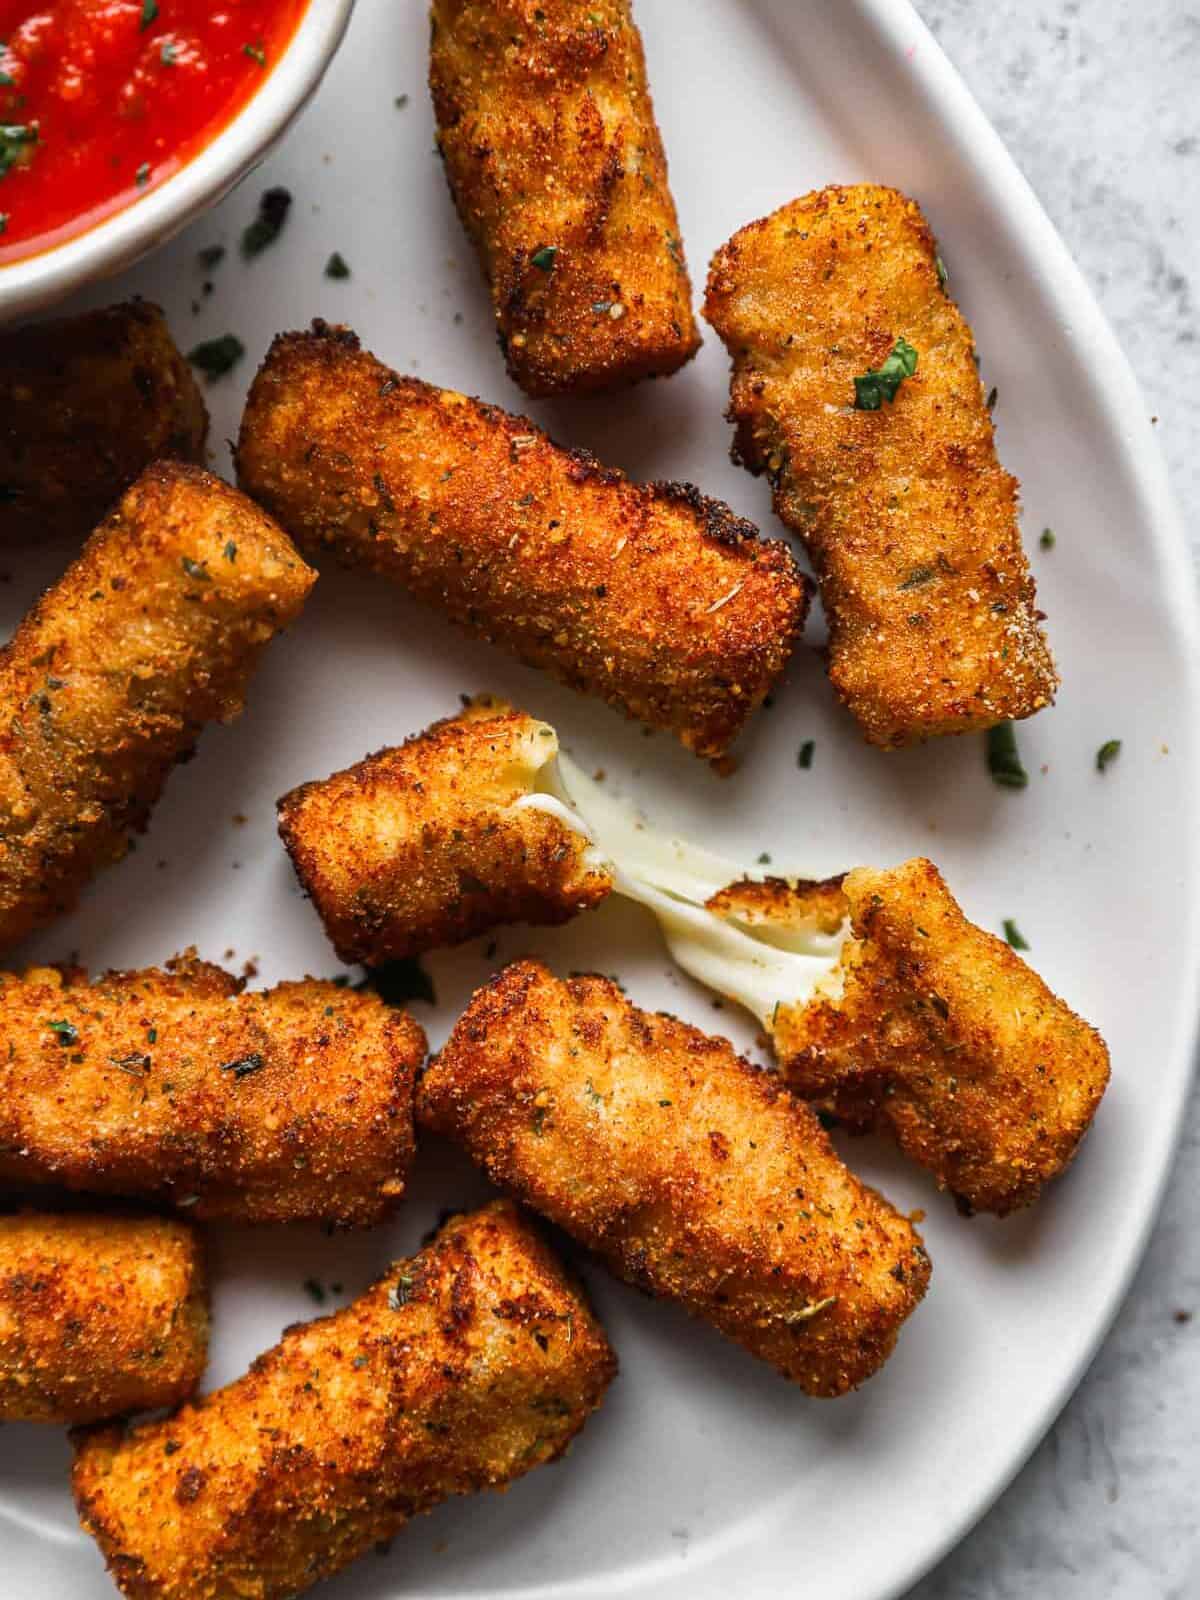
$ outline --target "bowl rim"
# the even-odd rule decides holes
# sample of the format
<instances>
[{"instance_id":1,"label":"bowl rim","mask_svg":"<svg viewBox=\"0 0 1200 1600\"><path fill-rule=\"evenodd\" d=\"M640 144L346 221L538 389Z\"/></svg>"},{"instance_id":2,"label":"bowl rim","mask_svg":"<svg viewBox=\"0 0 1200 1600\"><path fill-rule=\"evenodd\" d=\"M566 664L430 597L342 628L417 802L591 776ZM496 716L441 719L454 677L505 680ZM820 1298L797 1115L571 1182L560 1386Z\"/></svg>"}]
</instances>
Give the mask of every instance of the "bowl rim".
<instances>
[{"instance_id":1,"label":"bowl rim","mask_svg":"<svg viewBox=\"0 0 1200 1600\"><path fill-rule=\"evenodd\" d=\"M258 90L215 138L156 188L82 232L42 252L0 267L0 323L43 308L87 283L113 275L177 232L222 196L266 154L312 95L337 51L354 6L354 0L309 0L283 53Z\"/></svg>"}]
</instances>

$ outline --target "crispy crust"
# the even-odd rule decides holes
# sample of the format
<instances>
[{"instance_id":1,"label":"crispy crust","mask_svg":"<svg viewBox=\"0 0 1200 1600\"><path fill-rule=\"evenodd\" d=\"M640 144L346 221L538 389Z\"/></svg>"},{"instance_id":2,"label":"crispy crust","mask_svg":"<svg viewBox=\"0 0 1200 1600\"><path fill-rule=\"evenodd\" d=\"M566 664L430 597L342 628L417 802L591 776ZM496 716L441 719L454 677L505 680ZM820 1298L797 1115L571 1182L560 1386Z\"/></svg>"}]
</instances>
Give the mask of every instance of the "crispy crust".
<instances>
[{"instance_id":1,"label":"crispy crust","mask_svg":"<svg viewBox=\"0 0 1200 1600\"><path fill-rule=\"evenodd\" d=\"M337 1571L448 1496L507 1485L533 1467L559 1459L599 1402L616 1371L615 1357L580 1292L515 1208L503 1201L448 1223L416 1258L396 1265L364 1296L334 1316L295 1326L240 1379L166 1421L78 1435L73 1484L83 1526L98 1540L118 1588L132 1600L281 1600Z\"/></svg>"},{"instance_id":2,"label":"crispy crust","mask_svg":"<svg viewBox=\"0 0 1200 1600\"><path fill-rule=\"evenodd\" d=\"M25 326L0 336L0 542L86 537L147 465L162 457L202 464L209 417L196 380L172 339L162 311L155 305L134 301L66 318Z\"/></svg>"},{"instance_id":3,"label":"crispy crust","mask_svg":"<svg viewBox=\"0 0 1200 1600\"><path fill-rule=\"evenodd\" d=\"M501 345L511 377L531 395L606 389L677 370L700 346L665 156L648 88L642 42L627 0L449 0L432 0L430 82L437 125L437 142L459 215L477 250L491 293ZM556 253L545 267L534 260L547 246Z\"/></svg>"},{"instance_id":4,"label":"crispy crust","mask_svg":"<svg viewBox=\"0 0 1200 1600\"><path fill-rule=\"evenodd\" d=\"M523 713L489 701L436 724L398 748L383 750L324 780L299 786L279 800L279 830L297 873L342 961L372 965L463 941L504 923L559 924L604 899L612 890L611 873L586 865L586 838L546 811L515 804L531 790L532 766L558 751L555 730Z\"/></svg>"},{"instance_id":5,"label":"crispy crust","mask_svg":"<svg viewBox=\"0 0 1200 1600\"><path fill-rule=\"evenodd\" d=\"M108 974L90 983L82 970L34 969L22 977L0 974L0 1177L21 1184L53 1183L77 1190L148 1198L187 1207L188 1215L254 1222L315 1221L364 1226L383 1219L403 1193L413 1150L411 1103L414 1077L425 1055L425 1037L416 1022L370 995L311 978L248 994L233 975L188 955L162 969Z\"/></svg>"},{"instance_id":6,"label":"crispy crust","mask_svg":"<svg viewBox=\"0 0 1200 1600\"><path fill-rule=\"evenodd\" d=\"M195 1232L183 1223L151 1218L27 1214L0 1217L0 1420L81 1423L182 1402L193 1394L205 1366L208 1331L207 1292L201 1244Z\"/></svg>"},{"instance_id":7,"label":"crispy crust","mask_svg":"<svg viewBox=\"0 0 1200 1600\"><path fill-rule=\"evenodd\" d=\"M712 259L704 312L734 359L730 417L736 424L734 459L771 477L776 512L804 538L817 572L830 627L830 679L872 743L891 747L1029 716L1051 702L1057 683L1017 522L1017 482L997 463L992 424L976 366L971 331L943 286L935 241L917 205L891 189L865 185L811 193L739 231ZM854 410L854 377L879 366L902 335L918 350L918 369L878 411Z\"/></svg>"},{"instance_id":8,"label":"crispy crust","mask_svg":"<svg viewBox=\"0 0 1200 1600\"><path fill-rule=\"evenodd\" d=\"M297 614L315 577L280 529L242 495L199 468L158 462L142 475L55 586L47 590L0 653L0 950L72 907L94 872L124 856L131 832L143 828L173 765L189 753L206 721L231 720L242 710L246 687L264 645Z\"/></svg>"},{"instance_id":9,"label":"crispy crust","mask_svg":"<svg viewBox=\"0 0 1200 1600\"><path fill-rule=\"evenodd\" d=\"M1108 1051L1098 1033L1070 1010L1006 943L967 921L933 864L919 857L891 870L858 869L846 875L844 906L854 932L843 950L843 997L778 1008L772 1032L782 1071L795 1090L855 1128L890 1127L905 1152L933 1172L965 1209L1005 1214L1036 1199L1043 1184L1066 1169L1095 1114L1109 1077ZM777 916L786 923L792 909L781 897Z\"/></svg>"},{"instance_id":10,"label":"crispy crust","mask_svg":"<svg viewBox=\"0 0 1200 1600\"><path fill-rule=\"evenodd\" d=\"M536 961L515 963L479 991L424 1077L417 1098L420 1123L459 1140L492 1178L599 1254L616 1274L652 1294L675 1300L816 1396L840 1395L867 1379L889 1356L901 1325L924 1294L930 1266L918 1234L882 1197L864 1186L839 1161L813 1112L735 1054L732 1046L667 1016L636 1011L607 979L586 976L561 983Z\"/></svg>"},{"instance_id":11,"label":"crispy crust","mask_svg":"<svg viewBox=\"0 0 1200 1600\"><path fill-rule=\"evenodd\" d=\"M807 585L784 544L759 540L753 526L685 484L633 484L584 452L562 450L525 418L394 373L359 348L354 334L316 323L313 331L277 337L251 389L239 437L237 464L241 485L283 522L305 549L332 548L342 561L388 577L441 609L465 630L677 737L702 756L721 756L782 671L807 610Z\"/></svg>"}]
</instances>

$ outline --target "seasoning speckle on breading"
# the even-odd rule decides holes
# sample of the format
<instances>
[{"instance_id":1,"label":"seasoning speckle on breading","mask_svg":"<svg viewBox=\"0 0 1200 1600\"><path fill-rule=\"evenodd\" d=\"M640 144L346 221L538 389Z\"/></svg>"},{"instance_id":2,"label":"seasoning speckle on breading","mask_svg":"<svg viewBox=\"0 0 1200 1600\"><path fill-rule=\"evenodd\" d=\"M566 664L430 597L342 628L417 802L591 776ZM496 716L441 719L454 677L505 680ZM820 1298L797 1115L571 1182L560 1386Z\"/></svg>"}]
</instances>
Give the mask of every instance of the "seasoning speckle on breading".
<instances>
[{"instance_id":1,"label":"seasoning speckle on breading","mask_svg":"<svg viewBox=\"0 0 1200 1600\"><path fill-rule=\"evenodd\" d=\"M391 371L359 347L354 334L317 323L312 332L277 337L250 391L237 448L238 480L309 552L329 548L343 561L392 580L444 611L455 623L654 727L670 730L700 756L721 757L778 678L805 618L808 586L784 543L759 540L756 529L688 484L634 484L585 453L561 449L527 419Z\"/></svg>"},{"instance_id":2,"label":"seasoning speckle on breading","mask_svg":"<svg viewBox=\"0 0 1200 1600\"><path fill-rule=\"evenodd\" d=\"M440 152L460 217L477 250L491 293L500 340L511 377L531 395L606 389L677 370L700 344L691 304L691 291L663 147L648 87L641 37L625 0L439 0L432 0L430 78Z\"/></svg>"},{"instance_id":3,"label":"seasoning speckle on breading","mask_svg":"<svg viewBox=\"0 0 1200 1600\"><path fill-rule=\"evenodd\" d=\"M732 357L731 416L736 425L735 460L770 477L776 512L804 540L816 569L830 629L830 679L871 743L891 747L1029 716L1049 704L1058 685L1017 523L1017 482L997 462L992 422L975 362L972 333L948 292L932 234L917 204L891 189L863 184L814 192L741 229L712 259L704 311Z\"/></svg>"}]
</instances>

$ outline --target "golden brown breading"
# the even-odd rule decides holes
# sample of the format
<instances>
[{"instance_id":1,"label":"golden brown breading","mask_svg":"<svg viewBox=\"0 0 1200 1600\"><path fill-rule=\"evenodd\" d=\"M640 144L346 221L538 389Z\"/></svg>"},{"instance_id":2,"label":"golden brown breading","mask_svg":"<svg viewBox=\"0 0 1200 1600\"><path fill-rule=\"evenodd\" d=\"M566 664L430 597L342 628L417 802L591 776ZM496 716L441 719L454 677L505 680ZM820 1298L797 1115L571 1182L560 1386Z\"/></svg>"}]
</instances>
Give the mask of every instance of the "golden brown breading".
<instances>
[{"instance_id":1,"label":"golden brown breading","mask_svg":"<svg viewBox=\"0 0 1200 1600\"><path fill-rule=\"evenodd\" d=\"M555 925L598 903L612 891L611 873L586 864L587 839L548 811L521 802L532 793L538 769L556 757L559 742L551 726L497 702L481 698L457 716L437 723L399 748L385 749L322 781L302 784L279 801L279 830L303 886L310 895L340 959L373 965L461 942L498 925L518 921Z\"/></svg>"},{"instance_id":2,"label":"golden brown breading","mask_svg":"<svg viewBox=\"0 0 1200 1600\"><path fill-rule=\"evenodd\" d=\"M610 388L679 369L700 347L680 232L646 76L642 41L626 0L432 0L430 80L441 152L454 201L488 278L502 347L511 377L531 395Z\"/></svg>"},{"instance_id":3,"label":"golden brown breading","mask_svg":"<svg viewBox=\"0 0 1200 1600\"><path fill-rule=\"evenodd\" d=\"M0 1218L0 1420L75 1423L97 1421L130 1411L177 1404L191 1397L203 1372L207 1353L208 1315L205 1273L199 1238L185 1223L158 1219L73 1215L24 1214Z\"/></svg>"},{"instance_id":4,"label":"golden brown breading","mask_svg":"<svg viewBox=\"0 0 1200 1600\"><path fill-rule=\"evenodd\" d=\"M731 416L738 426L733 455L752 471L769 473L777 514L804 538L816 569L830 626L829 672L832 682L872 743L889 747L1029 716L1051 702L1057 683L1018 529L1016 481L999 466L969 328L948 294L934 239L917 205L891 189L864 185L817 191L740 230L713 258L704 312L734 359ZM855 378L880 367L901 337L917 350L918 368L878 410L855 410Z\"/></svg>"},{"instance_id":5,"label":"golden brown breading","mask_svg":"<svg viewBox=\"0 0 1200 1600\"><path fill-rule=\"evenodd\" d=\"M843 912L853 929L842 951L841 996L794 1006L780 1004L770 1029L784 1076L800 1093L854 1127L890 1126L905 1152L933 1172L966 1209L1004 1214L1035 1199L1042 1185L1067 1167L1094 1116L1109 1076L1108 1052L1098 1033L1070 1010L1004 941L968 922L933 864L919 857L890 870L858 868L844 878ZM802 888L798 896L779 883L734 885L709 904L713 910L785 926L812 913L811 896Z\"/></svg>"},{"instance_id":6,"label":"golden brown breading","mask_svg":"<svg viewBox=\"0 0 1200 1600\"><path fill-rule=\"evenodd\" d=\"M516 962L478 992L418 1087L419 1122L461 1141L490 1177L598 1253L615 1273L646 1291L675 1300L816 1396L840 1395L872 1375L889 1356L901 1325L926 1291L929 1260L912 1226L841 1164L813 1112L769 1077L736 1056L731 1045L667 1016L635 1010L612 982L595 976L560 982L537 962Z\"/></svg>"},{"instance_id":7,"label":"golden brown breading","mask_svg":"<svg viewBox=\"0 0 1200 1600\"><path fill-rule=\"evenodd\" d=\"M0 948L6 948L73 905L91 876L126 853L130 832L143 828L173 765L189 753L206 721L231 720L242 710L246 686L264 645L297 614L316 575L303 564L287 537L245 497L199 468L158 462L142 475L62 577L42 596L0 654Z\"/></svg>"},{"instance_id":8,"label":"golden brown breading","mask_svg":"<svg viewBox=\"0 0 1200 1600\"><path fill-rule=\"evenodd\" d=\"M277 337L251 389L236 452L239 480L310 551L330 546L342 560L389 578L439 607L461 626L648 724L670 730L701 756L721 756L780 675L807 610L807 585L783 543L759 541L754 527L686 485L630 483L583 452L562 450L525 419L413 378L401 378L360 349L353 334L316 323L312 333Z\"/></svg>"},{"instance_id":9,"label":"golden brown breading","mask_svg":"<svg viewBox=\"0 0 1200 1600\"><path fill-rule=\"evenodd\" d=\"M200 391L157 306L135 301L2 333L0 341L0 541L86 537L147 465L166 456L202 464L209 418Z\"/></svg>"},{"instance_id":10,"label":"golden brown breading","mask_svg":"<svg viewBox=\"0 0 1200 1600\"><path fill-rule=\"evenodd\" d=\"M285 1600L340 1569L452 1494L504 1488L533 1467L559 1459L602 1398L617 1368L614 1355L582 1296L526 1221L505 1201L447 1223L419 1255L395 1266L365 1295L335 1315L293 1327L238 1380L165 1421L78 1434L73 1486L84 1527L98 1540L118 1588L133 1600Z\"/></svg>"},{"instance_id":11,"label":"golden brown breading","mask_svg":"<svg viewBox=\"0 0 1200 1600\"><path fill-rule=\"evenodd\" d=\"M33 969L22 977L0 974L0 1179L172 1202L195 1216L261 1222L313 1220L365 1226L383 1219L402 1194L413 1149L411 1102L414 1076L426 1053L421 1027L371 994L312 979L245 994L240 979L189 954L164 969L109 974L90 983L82 970Z\"/></svg>"}]
</instances>

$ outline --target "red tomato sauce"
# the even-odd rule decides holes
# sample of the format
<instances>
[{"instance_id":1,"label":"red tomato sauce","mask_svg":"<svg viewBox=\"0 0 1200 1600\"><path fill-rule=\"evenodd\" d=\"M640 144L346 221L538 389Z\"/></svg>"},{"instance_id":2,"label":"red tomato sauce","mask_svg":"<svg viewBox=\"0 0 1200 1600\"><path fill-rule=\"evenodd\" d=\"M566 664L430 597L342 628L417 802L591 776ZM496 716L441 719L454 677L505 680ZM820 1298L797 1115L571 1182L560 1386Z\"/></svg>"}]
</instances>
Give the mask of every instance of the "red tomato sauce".
<instances>
[{"instance_id":1,"label":"red tomato sauce","mask_svg":"<svg viewBox=\"0 0 1200 1600\"><path fill-rule=\"evenodd\" d=\"M88 227L155 188L209 143L257 91L289 42L308 0L137 0L0 0L0 263L39 252Z\"/></svg>"}]
</instances>

